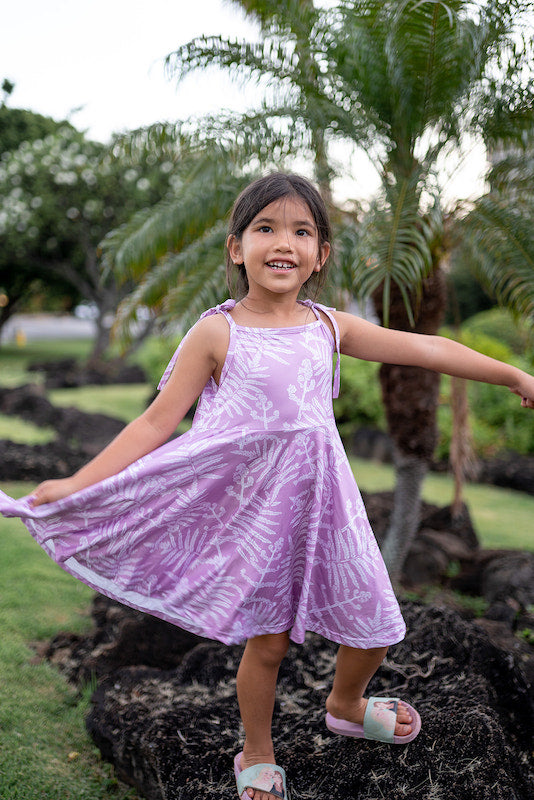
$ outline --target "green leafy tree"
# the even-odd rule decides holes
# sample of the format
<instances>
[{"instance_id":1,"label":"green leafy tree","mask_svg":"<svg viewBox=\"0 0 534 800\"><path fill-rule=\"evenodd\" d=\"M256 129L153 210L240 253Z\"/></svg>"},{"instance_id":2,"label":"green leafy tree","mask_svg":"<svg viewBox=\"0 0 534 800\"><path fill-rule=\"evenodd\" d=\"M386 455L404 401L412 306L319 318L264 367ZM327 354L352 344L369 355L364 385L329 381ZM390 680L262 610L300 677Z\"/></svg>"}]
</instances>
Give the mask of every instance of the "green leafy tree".
<instances>
[{"instance_id":1,"label":"green leafy tree","mask_svg":"<svg viewBox=\"0 0 534 800\"><path fill-rule=\"evenodd\" d=\"M25 109L11 108L4 103L0 107L0 154L17 149L22 142L43 138L48 135L56 133L59 128L68 126L67 122L58 122L49 117L44 116Z\"/></svg>"},{"instance_id":2,"label":"green leafy tree","mask_svg":"<svg viewBox=\"0 0 534 800\"><path fill-rule=\"evenodd\" d=\"M15 88L14 84L6 78L1 85L4 95L0 108L0 156L5 155L6 159L9 152L15 150L24 142L43 138L48 135L55 134L62 127L68 126L68 123L60 122L25 109L13 108L8 107L7 103ZM24 276L18 271L12 275L9 299L3 292L0 307L0 330L28 292L29 285L36 286L26 270ZM56 292L60 297L68 293L72 293L72 288L58 276L50 276L46 285L46 294L52 298Z\"/></svg>"},{"instance_id":3,"label":"green leafy tree","mask_svg":"<svg viewBox=\"0 0 534 800\"><path fill-rule=\"evenodd\" d=\"M16 150L4 152L0 160L0 287L9 300L4 309L4 321L21 302L28 298L36 284L47 288L71 286L75 296L94 304L98 311L94 358L100 357L107 346L109 333L107 317L114 312L127 287L120 289L112 275L103 276L98 254L98 244L107 231L123 222L142 206L154 204L167 190L173 167L172 162L147 159L137 163L118 158L102 144L88 140L71 126L65 126L43 138L22 142Z\"/></svg>"}]
</instances>

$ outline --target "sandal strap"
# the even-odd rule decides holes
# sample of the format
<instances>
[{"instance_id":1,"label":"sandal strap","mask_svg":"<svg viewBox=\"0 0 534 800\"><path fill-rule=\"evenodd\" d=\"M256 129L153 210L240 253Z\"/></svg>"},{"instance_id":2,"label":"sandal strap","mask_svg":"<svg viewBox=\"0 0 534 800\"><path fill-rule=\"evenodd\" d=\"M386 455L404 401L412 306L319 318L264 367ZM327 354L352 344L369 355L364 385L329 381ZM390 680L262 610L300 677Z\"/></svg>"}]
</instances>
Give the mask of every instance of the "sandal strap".
<instances>
[{"instance_id":1,"label":"sandal strap","mask_svg":"<svg viewBox=\"0 0 534 800\"><path fill-rule=\"evenodd\" d=\"M394 732L396 723L399 698L383 697L370 697L365 712L363 725L365 738L390 743L394 743Z\"/></svg>"},{"instance_id":2,"label":"sandal strap","mask_svg":"<svg viewBox=\"0 0 534 800\"><path fill-rule=\"evenodd\" d=\"M286 784L286 774L284 768L268 763L261 763L252 766L241 771L237 778L237 791L240 798L243 792L248 788L272 793L275 797L279 797L288 800ZM276 785L275 781L276 773L280 774L282 781L282 789L280 790Z\"/></svg>"}]
</instances>

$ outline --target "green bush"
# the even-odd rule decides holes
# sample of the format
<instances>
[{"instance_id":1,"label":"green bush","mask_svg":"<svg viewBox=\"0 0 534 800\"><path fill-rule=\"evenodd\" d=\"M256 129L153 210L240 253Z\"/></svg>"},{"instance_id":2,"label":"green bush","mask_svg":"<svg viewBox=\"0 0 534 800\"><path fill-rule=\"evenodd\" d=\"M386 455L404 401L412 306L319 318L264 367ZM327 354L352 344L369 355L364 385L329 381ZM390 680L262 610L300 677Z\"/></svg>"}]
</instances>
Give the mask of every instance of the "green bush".
<instances>
[{"instance_id":1,"label":"green bush","mask_svg":"<svg viewBox=\"0 0 534 800\"><path fill-rule=\"evenodd\" d=\"M526 322L514 318L509 310L495 307L486 311L481 312L468 319L462 326L462 336L476 336L481 334L491 338L505 345L513 353L527 358L530 364L534 363L534 338L531 330Z\"/></svg>"},{"instance_id":2,"label":"green bush","mask_svg":"<svg viewBox=\"0 0 534 800\"><path fill-rule=\"evenodd\" d=\"M145 371L150 385L155 389L159 382L166 367L180 341L172 341L167 338L152 336L144 341L142 346L136 354L133 360L141 366Z\"/></svg>"},{"instance_id":3,"label":"green bush","mask_svg":"<svg viewBox=\"0 0 534 800\"><path fill-rule=\"evenodd\" d=\"M468 381L468 393L471 431L476 455L483 458L490 458L506 450L513 450L522 454L534 453L534 428L531 417L520 405L519 398L503 387ZM340 435L345 439L352 437L359 428L365 427L386 430L385 414L381 396L378 374L379 364L341 356L341 388L340 397L334 401L334 411ZM531 371L531 366L525 359L514 355L506 343L481 332L468 330L462 332L462 343L486 355ZM436 459L448 459L452 432L451 381L448 376L442 376L438 417L439 438L435 455ZM442 334L452 336L449 331L443 330Z\"/></svg>"},{"instance_id":4,"label":"green bush","mask_svg":"<svg viewBox=\"0 0 534 800\"><path fill-rule=\"evenodd\" d=\"M460 341L463 344L487 356L509 363L514 359L514 352L505 342L498 338L480 330L473 330L463 326L459 335L446 328L440 331L440 335Z\"/></svg>"},{"instance_id":5,"label":"green bush","mask_svg":"<svg viewBox=\"0 0 534 800\"><path fill-rule=\"evenodd\" d=\"M474 451L477 456L483 458L490 458L505 450L513 449L525 453L533 451L524 448L520 440L517 447L512 442L508 432L504 432L501 426L492 424L484 415L482 409L475 408L476 402L474 396L477 390L472 386L468 384L469 416L469 421ZM449 455L452 432L452 411L450 403L450 380L449 376L443 376L437 418L439 435L435 453L436 460L448 459ZM499 406L503 403L507 406L511 401L514 406L514 396L506 394L506 390L501 387L488 387L494 404ZM524 409L518 409L522 411L521 430L524 430L526 423ZM519 401L515 397L516 408ZM477 388L482 385L476 384Z\"/></svg>"},{"instance_id":6,"label":"green bush","mask_svg":"<svg viewBox=\"0 0 534 800\"><path fill-rule=\"evenodd\" d=\"M384 430L386 426L378 376L379 364L372 362L363 361L346 356L341 356L341 389L339 398L334 401L334 411L340 435L344 438L352 436L360 427L378 428Z\"/></svg>"},{"instance_id":7,"label":"green bush","mask_svg":"<svg viewBox=\"0 0 534 800\"><path fill-rule=\"evenodd\" d=\"M489 458L507 450L512 450L522 454L534 453L534 428L529 414L521 407L519 398L503 387L472 381L468 381L468 394L471 430L475 452L478 456ZM516 356L502 338L495 338L466 326L462 328L461 342L486 355L514 365L526 371L532 371L532 366L527 358ZM440 435L436 453L437 458L447 458L449 454L452 425L452 414L450 404L450 378L442 377L440 404L438 412L438 423ZM491 312L482 312L478 317Z\"/></svg>"}]
</instances>

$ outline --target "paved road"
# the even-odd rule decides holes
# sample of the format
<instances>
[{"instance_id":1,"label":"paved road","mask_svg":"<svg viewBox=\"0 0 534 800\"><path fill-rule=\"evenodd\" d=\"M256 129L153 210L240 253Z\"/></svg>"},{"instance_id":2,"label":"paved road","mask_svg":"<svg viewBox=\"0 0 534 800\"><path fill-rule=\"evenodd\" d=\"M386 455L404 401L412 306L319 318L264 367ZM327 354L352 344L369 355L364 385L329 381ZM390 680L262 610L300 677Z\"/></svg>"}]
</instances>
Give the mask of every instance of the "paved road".
<instances>
[{"instance_id":1,"label":"paved road","mask_svg":"<svg viewBox=\"0 0 534 800\"><path fill-rule=\"evenodd\" d=\"M4 327L1 337L1 343L13 343L18 339L22 341L78 339L91 339L95 334L95 323L91 320L78 318L73 315L35 314L20 314L12 316Z\"/></svg>"}]
</instances>

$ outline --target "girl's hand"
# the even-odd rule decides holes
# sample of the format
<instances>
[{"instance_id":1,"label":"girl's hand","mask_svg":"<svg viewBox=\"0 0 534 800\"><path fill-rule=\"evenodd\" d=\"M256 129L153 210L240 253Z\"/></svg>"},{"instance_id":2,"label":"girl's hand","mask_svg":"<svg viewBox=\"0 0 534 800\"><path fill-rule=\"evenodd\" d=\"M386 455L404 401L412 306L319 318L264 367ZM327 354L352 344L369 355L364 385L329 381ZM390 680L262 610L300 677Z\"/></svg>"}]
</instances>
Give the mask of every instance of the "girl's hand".
<instances>
[{"instance_id":1,"label":"girl's hand","mask_svg":"<svg viewBox=\"0 0 534 800\"><path fill-rule=\"evenodd\" d=\"M511 386L510 389L513 393L521 397L521 405L522 407L534 409L534 377L522 372L517 385Z\"/></svg>"},{"instance_id":2,"label":"girl's hand","mask_svg":"<svg viewBox=\"0 0 534 800\"><path fill-rule=\"evenodd\" d=\"M34 507L44 504L53 502L73 494L77 489L72 478L64 478L66 479L49 480L45 481L36 487L30 496L30 505Z\"/></svg>"}]
</instances>

